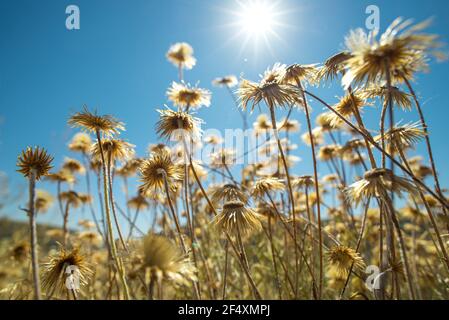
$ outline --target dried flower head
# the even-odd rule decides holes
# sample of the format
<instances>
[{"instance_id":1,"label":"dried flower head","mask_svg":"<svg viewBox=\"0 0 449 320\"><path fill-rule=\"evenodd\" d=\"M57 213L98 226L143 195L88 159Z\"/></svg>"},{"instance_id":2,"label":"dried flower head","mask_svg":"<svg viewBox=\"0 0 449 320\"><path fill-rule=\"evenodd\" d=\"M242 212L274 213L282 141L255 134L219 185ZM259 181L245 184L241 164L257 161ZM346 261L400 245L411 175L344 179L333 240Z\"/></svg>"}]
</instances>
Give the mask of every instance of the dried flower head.
<instances>
[{"instance_id":1,"label":"dried flower head","mask_svg":"<svg viewBox=\"0 0 449 320\"><path fill-rule=\"evenodd\" d=\"M37 190L36 192L35 205L36 212L40 213L44 213L48 211L53 204L54 200L53 196L51 194L44 190Z\"/></svg>"},{"instance_id":2,"label":"dried flower head","mask_svg":"<svg viewBox=\"0 0 449 320\"><path fill-rule=\"evenodd\" d=\"M429 24L428 21L412 26L410 20L403 21L400 17L393 22L381 36L377 40L377 30L367 34L361 29L353 30L346 39L346 45L352 56L346 62L349 70L342 79L345 86L349 86L352 82L359 83L366 80L369 83L373 83L379 80L386 80L388 72L391 75L392 70L399 70L408 65L411 57L415 57L419 54L426 57L429 53L439 55L434 50L441 45L436 41L437 37L434 35L426 34L422 32Z\"/></svg>"},{"instance_id":3,"label":"dried flower head","mask_svg":"<svg viewBox=\"0 0 449 320\"><path fill-rule=\"evenodd\" d=\"M76 113L70 117L67 123L73 127L77 127L88 132L94 133L96 134L97 132L102 133L105 137L110 137L125 130L124 124L113 117L109 115L105 115L101 116L96 114L96 112L92 113L93 112L88 111L87 107L84 107L83 111Z\"/></svg>"},{"instance_id":4,"label":"dried flower head","mask_svg":"<svg viewBox=\"0 0 449 320\"><path fill-rule=\"evenodd\" d=\"M322 161L329 161L340 156L341 154L341 146L337 145L328 145L326 146L322 146L319 150L318 154L318 158Z\"/></svg>"},{"instance_id":5,"label":"dried flower head","mask_svg":"<svg viewBox=\"0 0 449 320\"><path fill-rule=\"evenodd\" d=\"M314 186L314 180L312 176L308 175L304 175L302 176L301 176L292 180L292 187L299 188L297 189L308 188Z\"/></svg>"},{"instance_id":6,"label":"dried flower head","mask_svg":"<svg viewBox=\"0 0 449 320\"><path fill-rule=\"evenodd\" d=\"M81 287L87 285L89 279L93 273L90 265L87 261L86 257L81 253L79 248L75 248L71 250L68 250L61 245L57 253L49 257L49 261L43 265L42 276L42 287L49 293L61 294L68 290L66 284L78 279ZM79 290L74 284L72 290L78 291Z\"/></svg>"},{"instance_id":7,"label":"dried flower head","mask_svg":"<svg viewBox=\"0 0 449 320\"><path fill-rule=\"evenodd\" d=\"M213 222L218 228L223 230L232 234L236 234L240 233L243 235L247 235L251 232L255 230L259 230L261 227L259 216L253 209L247 208L243 202L239 201L227 201L223 206L223 208L219 214L214 218Z\"/></svg>"},{"instance_id":8,"label":"dried flower head","mask_svg":"<svg viewBox=\"0 0 449 320\"><path fill-rule=\"evenodd\" d=\"M189 281L195 281L196 279L195 273L196 271L189 258L181 253L178 249L168 238L153 234L148 234L143 240L143 252L142 269L144 269L148 277L161 281L172 281L179 284L188 284Z\"/></svg>"},{"instance_id":9,"label":"dried flower head","mask_svg":"<svg viewBox=\"0 0 449 320\"><path fill-rule=\"evenodd\" d=\"M202 107L202 106L209 107L211 102L211 94L208 90L196 87L192 87L190 84L173 82L171 86L167 91L167 95L170 101L176 106L184 108L194 108L194 109Z\"/></svg>"},{"instance_id":10,"label":"dried flower head","mask_svg":"<svg viewBox=\"0 0 449 320\"><path fill-rule=\"evenodd\" d=\"M148 208L149 207L149 203L144 196L143 196L139 194L138 195L130 199L127 203L128 207L137 210L144 210Z\"/></svg>"},{"instance_id":11,"label":"dried flower head","mask_svg":"<svg viewBox=\"0 0 449 320\"><path fill-rule=\"evenodd\" d=\"M17 262L24 262L28 259L30 251L30 246L28 242L26 241L20 241L11 248L10 254L13 260Z\"/></svg>"},{"instance_id":12,"label":"dried flower head","mask_svg":"<svg viewBox=\"0 0 449 320\"><path fill-rule=\"evenodd\" d=\"M101 142L101 149L98 142L94 143L91 150L92 158L99 160L103 159L101 154L103 151L103 156L105 157L105 161L111 165L114 165L116 161L120 161L124 162L132 158L135 153L134 148L135 146L123 140L115 139L103 139Z\"/></svg>"},{"instance_id":13,"label":"dried flower head","mask_svg":"<svg viewBox=\"0 0 449 320\"><path fill-rule=\"evenodd\" d=\"M338 77L339 75L343 75L346 67L346 63L349 58L351 58L351 54L347 52L343 51L338 53L331 57L326 60L323 66L319 70L317 74L317 79L327 81L331 81Z\"/></svg>"},{"instance_id":14,"label":"dried flower head","mask_svg":"<svg viewBox=\"0 0 449 320\"><path fill-rule=\"evenodd\" d=\"M235 86L239 83L238 82L237 78L233 75L229 75L221 78L217 78L212 81L212 84L216 86L222 86L230 88Z\"/></svg>"},{"instance_id":15,"label":"dried flower head","mask_svg":"<svg viewBox=\"0 0 449 320\"><path fill-rule=\"evenodd\" d=\"M320 145L324 143L324 139L323 128L321 127L317 127L312 130L313 141L315 145ZM307 132L300 136L302 140L306 145L311 146L311 140L309 132Z\"/></svg>"},{"instance_id":16,"label":"dried flower head","mask_svg":"<svg viewBox=\"0 0 449 320\"><path fill-rule=\"evenodd\" d=\"M272 125L270 120L268 116L265 114L261 114L257 116L256 122L253 123L253 127L257 134L258 133L262 133L267 131L268 130L272 129Z\"/></svg>"},{"instance_id":17,"label":"dried flower head","mask_svg":"<svg viewBox=\"0 0 449 320\"><path fill-rule=\"evenodd\" d=\"M408 179L394 175L392 171L388 169L373 169L368 171L364 174L364 178L354 183L344 190L349 200L359 204L362 200L366 200L370 197L376 197L384 201L388 201L389 197L388 194L389 190L393 190L398 196L402 196L402 192L407 192L415 196L417 192L417 186Z\"/></svg>"},{"instance_id":18,"label":"dried flower head","mask_svg":"<svg viewBox=\"0 0 449 320\"><path fill-rule=\"evenodd\" d=\"M55 173L52 173L46 176L46 179L53 182L56 182L60 183L64 182L72 185L73 184L76 182L76 177L69 171L65 169L61 169L61 170Z\"/></svg>"},{"instance_id":19,"label":"dried flower head","mask_svg":"<svg viewBox=\"0 0 449 320\"><path fill-rule=\"evenodd\" d=\"M235 164L236 162L236 156L234 150L228 149L224 149L224 148L210 155L211 159L210 160L210 166L213 168L223 168L231 166Z\"/></svg>"},{"instance_id":20,"label":"dried flower head","mask_svg":"<svg viewBox=\"0 0 449 320\"><path fill-rule=\"evenodd\" d=\"M288 107L297 104L299 100L299 90L297 87L287 84L283 84L283 78L285 74L285 65L275 64L271 69L267 69L260 82L258 83L246 80L242 80L239 88L237 91L242 109L246 109L250 103L250 110L253 111L256 106L263 102L270 108L279 107Z\"/></svg>"},{"instance_id":21,"label":"dried flower head","mask_svg":"<svg viewBox=\"0 0 449 320\"><path fill-rule=\"evenodd\" d=\"M391 154L400 152L414 147L421 139L425 137L425 133L421 126L421 122L414 122L416 123L411 123L400 126L397 126L392 129L385 132L384 137L386 144L386 148ZM382 139L381 135L374 137L377 142L381 141Z\"/></svg>"},{"instance_id":22,"label":"dried flower head","mask_svg":"<svg viewBox=\"0 0 449 320\"><path fill-rule=\"evenodd\" d=\"M271 177L266 177L256 181L252 189L252 195L256 197L264 197L267 193L269 194L276 191L281 191L285 189L285 183L281 180L277 178Z\"/></svg>"},{"instance_id":23,"label":"dried flower head","mask_svg":"<svg viewBox=\"0 0 449 320\"><path fill-rule=\"evenodd\" d=\"M316 79L318 69L316 64L304 65L296 64L292 64L286 68L283 77L282 81L287 84L297 85L298 83L306 81L310 83L314 83Z\"/></svg>"},{"instance_id":24,"label":"dried flower head","mask_svg":"<svg viewBox=\"0 0 449 320\"><path fill-rule=\"evenodd\" d=\"M242 191L240 187L234 184L225 184L221 185L212 187L210 192L211 196L211 201L216 204L220 204L223 202L225 202L237 200L246 203L248 199L247 195Z\"/></svg>"},{"instance_id":25,"label":"dried flower head","mask_svg":"<svg viewBox=\"0 0 449 320\"><path fill-rule=\"evenodd\" d=\"M339 276L347 276L352 266L359 270L364 270L365 264L361 256L353 249L345 246L336 246L331 248L328 252L328 260L330 265L335 271Z\"/></svg>"},{"instance_id":26,"label":"dried flower head","mask_svg":"<svg viewBox=\"0 0 449 320\"><path fill-rule=\"evenodd\" d=\"M119 176L125 177L129 177L134 176L137 172L141 164L142 160L143 159L137 158L133 158L127 161L126 161L124 165L116 170L115 174Z\"/></svg>"},{"instance_id":27,"label":"dried flower head","mask_svg":"<svg viewBox=\"0 0 449 320\"><path fill-rule=\"evenodd\" d=\"M177 43L171 46L168 51L166 55L167 59L174 65L179 68L191 69L196 65L196 60L193 56L193 48L188 44L184 42L180 42L182 43Z\"/></svg>"},{"instance_id":28,"label":"dried flower head","mask_svg":"<svg viewBox=\"0 0 449 320\"><path fill-rule=\"evenodd\" d=\"M76 173L83 174L85 173L85 169L83 165L78 160L71 158L66 157L62 166L63 171L64 169L67 170L73 174Z\"/></svg>"},{"instance_id":29,"label":"dried flower head","mask_svg":"<svg viewBox=\"0 0 449 320\"><path fill-rule=\"evenodd\" d=\"M190 114L186 112L180 111L174 111L168 108L164 110L157 110L160 115L160 119L158 121L156 126L156 130L159 136L166 139L173 140L180 140L184 137L189 137L197 142L200 138L202 132L200 127L203 122L201 119L194 117Z\"/></svg>"},{"instance_id":30,"label":"dried flower head","mask_svg":"<svg viewBox=\"0 0 449 320\"><path fill-rule=\"evenodd\" d=\"M36 180L40 180L40 178L47 175L52 168L51 162L52 164L53 158L46 151L46 150L39 147L32 148L28 147L24 152L23 150L21 154L18 158L17 165L19 168L17 171L23 174L26 178L33 176Z\"/></svg>"},{"instance_id":31,"label":"dried flower head","mask_svg":"<svg viewBox=\"0 0 449 320\"><path fill-rule=\"evenodd\" d=\"M77 133L72 139L68 146L68 147L71 151L78 152L86 154L89 153L92 143L91 137L88 134L84 133Z\"/></svg>"},{"instance_id":32,"label":"dried flower head","mask_svg":"<svg viewBox=\"0 0 449 320\"><path fill-rule=\"evenodd\" d=\"M353 94L348 94L341 98L339 102L332 107L339 113L339 114L347 119L351 117L356 111L360 112L362 108L366 105L365 100L359 94L355 93ZM337 128L343 124L343 120L334 112L330 112L325 114L329 123L332 127Z\"/></svg>"},{"instance_id":33,"label":"dried flower head","mask_svg":"<svg viewBox=\"0 0 449 320\"><path fill-rule=\"evenodd\" d=\"M411 102L411 96L408 94L400 90L399 88L391 86L390 85L389 90L387 86L380 86L375 84L360 91L360 96L364 99L370 99L379 98L383 100L385 105L387 105L391 102L392 104L400 107L404 110L410 110L412 105Z\"/></svg>"},{"instance_id":34,"label":"dried flower head","mask_svg":"<svg viewBox=\"0 0 449 320\"><path fill-rule=\"evenodd\" d=\"M143 160L140 169L140 180L142 183L139 189L141 193L145 194L149 191L157 191L164 190L165 179L166 180L171 191L175 191L177 188L177 184L183 180L184 175L182 167L173 162L169 153L163 152L158 152L151 155L149 159Z\"/></svg>"}]
</instances>

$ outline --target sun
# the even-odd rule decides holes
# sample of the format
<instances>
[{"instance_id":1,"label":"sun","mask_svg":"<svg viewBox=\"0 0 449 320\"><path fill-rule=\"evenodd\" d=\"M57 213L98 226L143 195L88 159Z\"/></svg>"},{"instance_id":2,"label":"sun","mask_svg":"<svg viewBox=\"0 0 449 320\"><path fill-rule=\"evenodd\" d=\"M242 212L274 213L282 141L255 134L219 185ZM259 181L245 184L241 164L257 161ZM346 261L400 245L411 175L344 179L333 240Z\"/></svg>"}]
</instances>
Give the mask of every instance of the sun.
<instances>
[{"instance_id":1,"label":"sun","mask_svg":"<svg viewBox=\"0 0 449 320\"><path fill-rule=\"evenodd\" d=\"M253 1L239 2L241 10L240 18L238 22L242 28L242 31L246 34L252 36L263 36L274 32L274 27L278 22L275 20L276 12L273 11L274 7L267 2L259 0L260 1Z\"/></svg>"},{"instance_id":2,"label":"sun","mask_svg":"<svg viewBox=\"0 0 449 320\"><path fill-rule=\"evenodd\" d=\"M253 52L252 57L259 56L267 52L274 56L274 48L288 45L282 37L282 33L290 29L291 31L291 25L287 24L288 18L294 11L293 8L282 9L285 0L234 0L232 8L221 8L228 14L229 20L227 24L223 26L228 29L232 36L228 38L225 44L233 42L240 46L239 58L243 55L248 58L248 47L252 47Z\"/></svg>"}]
</instances>

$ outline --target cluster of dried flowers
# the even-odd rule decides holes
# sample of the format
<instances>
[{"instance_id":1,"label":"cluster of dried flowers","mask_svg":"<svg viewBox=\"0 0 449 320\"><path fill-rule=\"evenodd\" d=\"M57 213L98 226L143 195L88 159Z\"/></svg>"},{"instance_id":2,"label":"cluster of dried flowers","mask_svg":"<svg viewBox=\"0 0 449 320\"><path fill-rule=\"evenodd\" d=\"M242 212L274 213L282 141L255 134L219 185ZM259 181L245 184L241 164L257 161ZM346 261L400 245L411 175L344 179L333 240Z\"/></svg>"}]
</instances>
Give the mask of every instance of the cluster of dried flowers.
<instances>
[{"instance_id":1,"label":"cluster of dried flowers","mask_svg":"<svg viewBox=\"0 0 449 320\"><path fill-rule=\"evenodd\" d=\"M192 114L211 104L211 92L183 82L183 73L196 65L191 45L177 43L168 50L167 59L178 68L180 78L169 87L167 95L174 108L160 109L156 130L163 143L151 145L145 158L136 157L133 145L118 137L125 125L110 115L99 115L86 109L71 116L68 124L84 131L75 135L67 147L82 160L66 158L59 171L52 171L52 157L42 148L29 148L19 156L18 169L29 181L29 203L25 210L29 217L31 230L29 241L13 238L4 253L11 258L2 261L1 296L18 299L168 299L445 299L449 298L449 260L448 255L449 203L439 181L423 111L412 84L416 73L427 71L430 58L440 58L438 37L424 32L427 23L416 24L398 19L380 36L360 30L352 31L346 39L347 49L336 54L320 65L276 64L255 81L228 76L214 80L213 84L227 89L238 105L244 128L248 128L246 111L265 110L253 125L256 135L267 136L268 129L274 132L259 149L274 150L268 162L245 165L237 176L233 150L222 149L219 137L208 137L201 142L215 147L211 165L195 160L189 147L201 138L201 119ZM50 230L45 237L59 241L59 247L47 256L38 250L35 216L48 210L54 198L47 192L35 189L35 184L44 177L57 185L57 201L63 224L61 229ZM295 175L294 142L299 140L310 147L314 171ZM313 87L341 80L344 94L335 104L329 104L313 93ZM93 221L80 220L81 232L74 232L67 227L73 212L79 206L88 207ZM367 107L378 110L379 128L368 128L362 112ZM395 116L399 111L416 112L418 122L406 124L396 123ZM123 205L116 201L114 184L118 178L122 179L127 202ZM428 152L423 156L411 157L409 153L418 143L424 143ZM299 136L299 121L292 119L300 113L305 113L307 132ZM152 217L151 229L142 231L138 222L141 216ZM134 196L129 195L128 180L138 176L139 185ZM327 109L312 121L311 103ZM373 282L368 281L367 266L376 266L378 272ZM77 182L82 174L86 177L85 193ZM274 163L277 170L268 174L263 170ZM279 109L285 109L287 116L278 122ZM172 140L181 142L184 148L173 148ZM97 188L91 183L96 176Z\"/></svg>"}]
</instances>

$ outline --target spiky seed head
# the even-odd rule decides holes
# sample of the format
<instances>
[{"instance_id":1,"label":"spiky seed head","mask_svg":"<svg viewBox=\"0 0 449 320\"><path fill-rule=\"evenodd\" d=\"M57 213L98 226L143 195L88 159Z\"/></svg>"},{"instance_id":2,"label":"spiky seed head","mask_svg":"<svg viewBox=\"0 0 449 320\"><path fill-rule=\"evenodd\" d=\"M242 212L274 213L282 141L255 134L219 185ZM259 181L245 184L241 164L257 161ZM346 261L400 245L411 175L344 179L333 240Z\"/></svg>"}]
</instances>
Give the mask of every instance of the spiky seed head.
<instances>
[{"instance_id":1,"label":"spiky seed head","mask_svg":"<svg viewBox=\"0 0 449 320\"><path fill-rule=\"evenodd\" d=\"M20 154L18 158L17 165L19 169L17 171L23 174L23 176L28 178L33 174L35 179L39 181L42 176L47 176L52 168L53 157L48 154L45 149L38 147L33 148L29 147Z\"/></svg>"},{"instance_id":2,"label":"spiky seed head","mask_svg":"<svg viewBox=\"0 0 449 320\"><path fill-rule=\"evenodd\" d=\"M124 124L116 119L110 115L104 115L100 116L95 112L93 113L88 110L85 105L83 111L76 113L69 118L68 123L70 126L80 128L87 132L94 133L98 132L102 134L107 137L111 137L125 130Z\"/></svg>"}]
</instances>

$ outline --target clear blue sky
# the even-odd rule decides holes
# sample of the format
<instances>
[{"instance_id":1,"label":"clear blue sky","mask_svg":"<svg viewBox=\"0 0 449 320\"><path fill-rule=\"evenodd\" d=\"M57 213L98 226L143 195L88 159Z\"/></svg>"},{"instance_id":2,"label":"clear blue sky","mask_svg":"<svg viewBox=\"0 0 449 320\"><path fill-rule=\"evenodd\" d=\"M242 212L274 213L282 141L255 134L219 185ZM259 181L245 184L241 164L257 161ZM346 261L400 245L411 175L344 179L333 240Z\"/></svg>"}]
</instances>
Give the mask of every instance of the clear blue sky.
<instances>
[{"instance_id":1,"label":"clear blue sky","mask_svg":"<svg viewBox=\"0 0 449 320\"><path fill-rule=\"evenodd\" d=\"M397 16L421 20L431 17L436 18L430 31L440 34L447 43L449 37L448 0L429 1L391 0L387 1L325 0L280 0L279 8L286 12L282 17L283 23L290 25L277 30L283 40L271 39L271 51L262 44L256 54L250 44L242 49L242 37L229 41L238 30L228 25L235 19L229 12L239 8L234 0L145 0L78 0L66 1L1 0L0 5L0 170L9 176L12 192L25 187L26 181L15 172L17 154L28 145L41 145L54 155L56 165L60 164L67 153L65 146L75 132L65 124L69 116L86 104L102 113L112 114L126 123L128 129L122 136L137 145L138 154L142 155L148 143L156 141L154 126L157 119L156 108L168 102L165 93L172 80L176 80L177 70L164 59L168 47L175 42L186 41L194 47L198 63L194 69L186 73L186 80L213 90L212 107L200 110L198 115L206 121L206 127L220 129L236 127L240 120L226 91L212 87L211 80L220 75L235 74L254 79L274 62L291 63L310 63L321 62L343 47L343 38L351 28L364 27L366 17L365 8L371 4L379 5L382 30ZM432 65L432 73L418 76L417 91L426 103L424 108L430 127L436 159L444 186L448 186L449 152L448 144L449 94L449 63ZM65 7L70 4L77 4L81 11L81 30L69 31L65 28ZM297 153L303 160L298 167L300 173L311 172L309 149L301 145ZM342 94L338 87L314 89L329 101L335 103L335 95ZM23 217L16 204L7 211L10 216ZM369 114L374 128L378 116L377 111ZM416 119L415 115L400 115L408 119ZM315 116L322 107L315 104ZM47 220L58 216L50 213ZM304 117L295 115L301 122Z\"/></svg>"}]
</instances>

